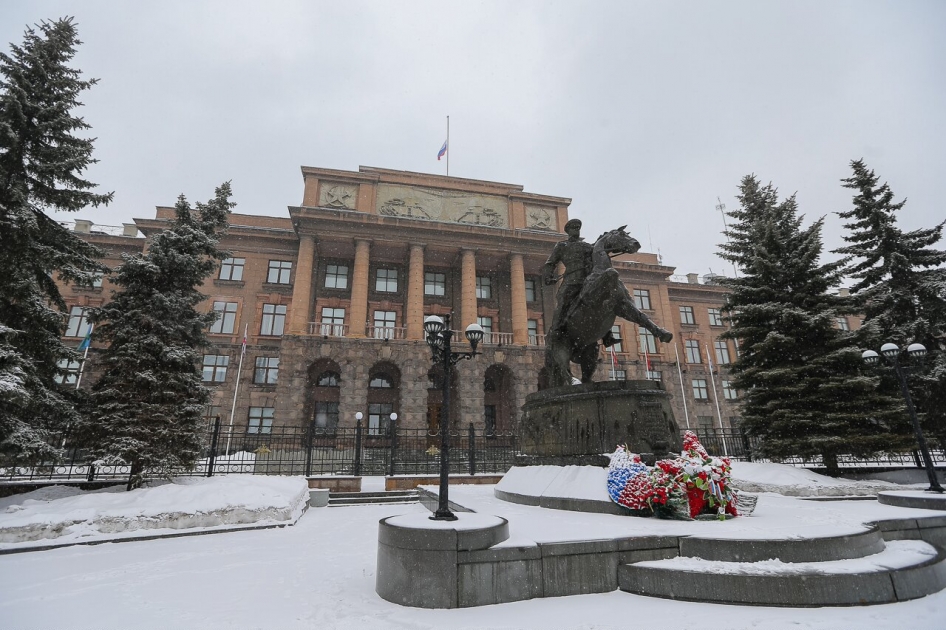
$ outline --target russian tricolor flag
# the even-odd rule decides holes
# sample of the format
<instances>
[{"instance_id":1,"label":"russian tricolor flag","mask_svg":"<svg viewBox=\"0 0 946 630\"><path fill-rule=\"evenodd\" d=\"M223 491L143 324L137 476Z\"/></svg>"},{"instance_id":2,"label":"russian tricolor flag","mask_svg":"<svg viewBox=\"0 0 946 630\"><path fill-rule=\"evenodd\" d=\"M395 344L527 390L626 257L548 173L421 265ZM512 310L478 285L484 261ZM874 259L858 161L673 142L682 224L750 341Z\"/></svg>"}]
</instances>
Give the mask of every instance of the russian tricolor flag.
<instances>
[{"instance_id":1,"label":"russian tricolor flag","mask_svg":"<svg viewBox=\"0 0 946 630\"><path fill-rule=\"evenodd\" d=\"M447 150L447 142L446 139L439 151L437 157L438 161L446 154Z\"/></svg>"}]
</instances>

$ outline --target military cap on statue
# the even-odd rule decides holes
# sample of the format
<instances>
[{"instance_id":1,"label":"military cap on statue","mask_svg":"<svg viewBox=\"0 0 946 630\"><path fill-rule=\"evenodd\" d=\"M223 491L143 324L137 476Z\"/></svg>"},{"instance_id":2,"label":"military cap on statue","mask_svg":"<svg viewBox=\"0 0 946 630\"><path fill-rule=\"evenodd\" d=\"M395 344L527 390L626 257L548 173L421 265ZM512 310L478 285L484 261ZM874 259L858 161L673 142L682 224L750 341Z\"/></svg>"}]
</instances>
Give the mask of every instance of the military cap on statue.
<instances>
[{"instance_id":1,"label":"military cap on statue","mask_svg":"<svg viewBox=\"0 0 946 630\"><path fill-rule=\"evenodd\" d=\"M564 229L566 231L572 228L580 229L582 226L582 222L578 219L571 219L565 224Z\"/></svg>"}]
</instances>

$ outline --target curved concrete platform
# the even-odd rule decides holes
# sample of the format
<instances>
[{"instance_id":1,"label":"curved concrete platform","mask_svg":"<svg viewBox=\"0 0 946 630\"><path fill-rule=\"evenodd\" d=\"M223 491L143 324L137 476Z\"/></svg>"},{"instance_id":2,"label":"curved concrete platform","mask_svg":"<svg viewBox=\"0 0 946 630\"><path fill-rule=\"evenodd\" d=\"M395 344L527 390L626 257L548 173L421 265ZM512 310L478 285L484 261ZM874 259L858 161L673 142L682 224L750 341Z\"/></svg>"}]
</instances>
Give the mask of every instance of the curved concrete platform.
<instances>
[{"instance_id":1,"label":"curved concrete platform","mask_svg":"<svg viewBox=\"0 0 946 630\"><path fill-rule=\"evenodd\" d=\"M925 509L946 511L946 494L924 491L885 491L878 493L877 498L878 502L883 504L901 507Z\"/></svg>"},{"instance_id":2,"label":"curved concrete platform","mask_svg":"<svg viewBox=\"0 0 946 630\"><path fill-rule=\"evenodd\" d=\"M885 547L883 535L877 526L871 526L867 531L855 534L820 538L800 539L722 539L695 537L680 537L680 556L695 557L713 561L738 562L758 562L775 559L788 563L832 561L866 557L882 552Z\"/></svg>"}]
</instances>

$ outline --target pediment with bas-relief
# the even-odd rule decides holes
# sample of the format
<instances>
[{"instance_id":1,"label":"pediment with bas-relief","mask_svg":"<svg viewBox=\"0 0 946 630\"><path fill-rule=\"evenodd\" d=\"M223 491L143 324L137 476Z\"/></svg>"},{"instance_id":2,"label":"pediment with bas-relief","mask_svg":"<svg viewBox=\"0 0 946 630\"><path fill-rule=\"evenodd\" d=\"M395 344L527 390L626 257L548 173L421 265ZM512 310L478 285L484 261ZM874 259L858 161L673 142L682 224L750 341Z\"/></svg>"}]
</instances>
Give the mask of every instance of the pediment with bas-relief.
<instances>
[{"instance_id":1,"label":"pediment with bas-relief","mask_svg":"<svg viewBox=\"0 0 946 630\"><path fill-rule=\"evenodd\" d=\"M463 192L385 184L379 184L377 191L377 211L380 215L506 228L509 224L508 215L508 201L502 197Z\"/></svg>"},{"instance_id":2,"label":"pediment with bas-relief","mask_svg":"<svg viewBox=\"0 0 946 630\"><path fill-rule=\"evenodd\" d=\"M322 182L320 189L319 206L325 207L351 209L355 209L358 190L358 185L329 182Z\"/></svg>"},{"instance_id":3,"label":"pediment with bas-relief","mask_svg":"<svg viewBox=\"0 0 946 630\"><path fill-rule=\"evenodd\" d=\"M557 230L556 209L544 206L527 205L525 207L526 228L545 230Z\"/></svg>"}]
</instances>

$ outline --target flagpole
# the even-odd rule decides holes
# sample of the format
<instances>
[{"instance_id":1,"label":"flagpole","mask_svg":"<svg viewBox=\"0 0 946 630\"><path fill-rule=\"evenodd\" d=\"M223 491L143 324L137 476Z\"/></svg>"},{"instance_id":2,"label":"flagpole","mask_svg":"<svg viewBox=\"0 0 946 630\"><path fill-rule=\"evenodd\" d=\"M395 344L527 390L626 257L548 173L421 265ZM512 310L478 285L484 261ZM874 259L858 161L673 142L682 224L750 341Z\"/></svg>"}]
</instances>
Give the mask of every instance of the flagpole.
<instances>
[{"instance_id":1,"label":"flagpole","mask_svg":"<svg viewBox=\"0 0 946 630\"><path fill-rule=\"evenodd\" d=\"M230 444L232 433L235 410L243 361L245 355L248 324L245 324L245 327L243 341L236 379L229 423L226 450L226 456L229 457Z\"/></svg>"},{"instance_id":2,"label":"flagpole","mask_svg":"<svg viewBox=\"0 0 946 630\"><path fill-rule=\"evenodd\" d=\"M713 375L713 366L708 344L704 341L704 348L706 349L708 361L710 379L713 387L714 399L718 417L720 430L722 433L723 427L717 391L715 384L715 379ZM723 446L724 456L728 457L728 450L726 444L726 440L722 438Z\"/></svg>"},{"instance_id":3,"label":"flagpole","mask_svg":"<svg viewBox=\"0 0 946 630\"><path fill-rule=\"evenodd\" d=\"M685 393L684 384L682 377L682 373L680 365L680 360L677 345L675 342L674 347L677 367L681 390L681 399L683 404L685 415L686 428L690 429Z\"/></svg>"},{"instance_id":4,"label":"flagpole","mask_svg":"<svg viewBox=\"0 0 946 630\"><path fill-rule=\"evenodd\" d=\"M449 116L446 117L447 125L447 140L446 163L446 176L450 177L449 176L450 147L449 138L450 133Z\"/></svg>"},{"instance_id":5,"label":"flagpole","mask_svg":"<svg viewBox=\"0 0 946 630\"><path fill-rule=\"evenodd\" d=\"M91 343L91 335L94 328L94 324L90 324L90 327L87 333L87 339L82 342L86 346L84 352L82 360L79 370L75 389L78 390L80 385L84 369L84 365L86 361Z\"/></svg>"}]
</instances>

